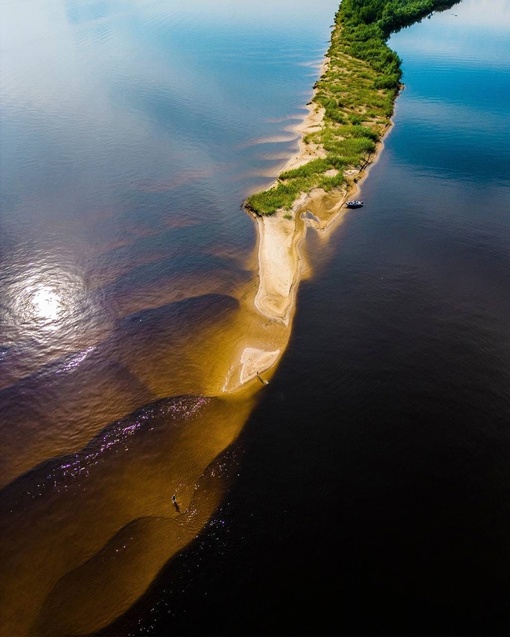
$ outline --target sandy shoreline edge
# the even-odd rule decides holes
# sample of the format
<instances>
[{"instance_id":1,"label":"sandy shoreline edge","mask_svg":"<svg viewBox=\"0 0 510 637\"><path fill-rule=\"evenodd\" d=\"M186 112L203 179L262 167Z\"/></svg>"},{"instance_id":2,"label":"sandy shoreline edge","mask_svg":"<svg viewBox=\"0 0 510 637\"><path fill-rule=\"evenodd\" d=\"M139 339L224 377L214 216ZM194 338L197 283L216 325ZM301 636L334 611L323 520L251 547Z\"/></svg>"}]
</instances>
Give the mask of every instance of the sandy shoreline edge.
<instances>
[{"instance_id":1,"label":"sandy shoreline edge","mask_svg":"<svg viewBox=\"0 0 510 637\"><path fill-rule=\"evenodd\" d=\"M257 233L257 262L259 279L257 291L253 300L256 311L266 319L285 328L286 335L284 341L280 337L278 351L254 347L246 343L240 358L239 386L257 378L262 372L272 373L283 353L289 338L299 284L305 274L311 272L301 246L309 229L316 231L326 238L350 210L345 207L345 202L359 194L361 185L368 175L370 169L377 161L384 147L384 139L394 123L390 119L374 152L368 156L362 167L345 171L347 182L344 187L327 193L321 189L301 193L289 211L278 210L274 215L259 216L247 210L254 220ZM277 183L278 175L285 171L300 167L313 160L325 156L322 148L304 141L306 135L323 127L324 109L314 101L317 91L314 87L311 99L306 106L308 112L300 122L291 129L299 136L299 149L281 168L271 187ZM329 58L325 56L317 79L322 77L328 68Z\"/></svg>"}]
</instances>

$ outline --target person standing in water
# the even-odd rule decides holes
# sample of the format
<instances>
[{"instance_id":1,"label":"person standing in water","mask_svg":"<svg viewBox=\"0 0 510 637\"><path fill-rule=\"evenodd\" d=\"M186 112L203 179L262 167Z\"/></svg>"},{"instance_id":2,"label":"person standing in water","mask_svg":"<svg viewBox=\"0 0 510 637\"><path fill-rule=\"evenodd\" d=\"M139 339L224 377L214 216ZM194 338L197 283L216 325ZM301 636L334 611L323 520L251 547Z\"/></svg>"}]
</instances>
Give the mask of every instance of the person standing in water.
<instances>
[{"instance_id":1,"label":"person standing in water","mask_svg":"<svg viewBox=\"0 0 510 637\"><path fill-rule=\"evenodd\" d=\"M178 514L179 512L180 514L180 508L178 504L176 499L176 495L173 495L172 498L172 502Z\"/></svg>"}]
</instances>

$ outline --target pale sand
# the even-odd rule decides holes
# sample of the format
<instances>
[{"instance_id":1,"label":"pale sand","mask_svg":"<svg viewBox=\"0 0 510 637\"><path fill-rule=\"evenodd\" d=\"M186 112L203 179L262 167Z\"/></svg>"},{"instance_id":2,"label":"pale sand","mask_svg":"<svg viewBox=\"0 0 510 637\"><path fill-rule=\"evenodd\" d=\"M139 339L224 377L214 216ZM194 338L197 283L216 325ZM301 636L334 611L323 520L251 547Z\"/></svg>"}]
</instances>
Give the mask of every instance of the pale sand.
<instances>
[{"instance_id":1,"label":"pale sand","mask_svg":"<svg viewBox=\"0 0 510 637\"><path fill-rule=\"evenodd\" d=\"M243 385L258 378L258 373L274 369L285 349L290 335L290 326L295 307L295 302L298 284L306 270L306 262L299 252L300 241L305 234L308 221L301 218L302 208L314 193L303 193L294 204L292 211L286 213L280 212L274 216L254 217L257 227L258 287L253 303L257 311L273 324L272 334L273 342L278 342L279 347L271 350L253 346L249 338L243 339L240 360L228 372L223 391L229 393L238 391ZM324 150L318 146L304 143L303 139L308 133L318 131L322 125L325 109L317 107L312 100L307 106L308 112L304 119L290 130L299 136L299 151L278 171L281 172L298 167L317 157L325 156ZM319 76L323 74L329 61L326 57L322 65Z\"/></svg>"},{"instance_id":2,"label":"pale sand","mask_svg":"<svg viewBox=\"0 0 510 637\"><path fill-rule=\"evenodd\" d=\"M299 135L299 148L297 154L290 158L288 162L283 167L280 172L284 172L301 166L316 158L323 157L326 155L324 149L314 144L305 144L304 138L307 134L318 131L322 128L325 109L316 105L314 101L317 90L314 89L311 100L306 106L308 112L302 121L291 129ZM320 67L319 78L323 76L329 64L329 58L325 57Z\"/></svg>"},{"instance_id":3,"label":"pale sand","mask_svg":"<svg viewBox=\"0 0 510 637\"><path fill-rule=\"evenodd\" d=\"M259 284L255 300L255 306L259 312L268 318L288 325L293 313L298 286L304 272L305 256L300 250L300 245L306 233L307 226L319 231L322 237L330 236L325 230L333 230L351 210L345 207L345 202L359 194L361 184L367 176L370 168L378 158L383 147L381 142L366 168L356 173L356 181L352 180L344 189L328 193L321 189L316 189L308 193L303 193L295 203L290 213L279 212L273 216L255 217L258 236L258 260ZM307 147L304 154L296 155L288 165L301 165L310 160L310 151ZM306 212L310 212L314 217L305 217ZM285 218L290 214L292 219Z\"/></svg>"},{"instance_id":4,"label":"pale sand","mask_svg":"<svg viewBox=\"0 0 510 637\"><path fill-rule=\"evenodd\" d=\"M270 351L249 347L245 347L241 356L241 361L240 382L243 384L253 379L272 367L280 357L281 350Z\"/></svg>"},{"instance_id":5,"label":"pale sand","mask_svg":"<svg viewBox=\"0 0 510 637\"><path fill-rule=\"evenodd\" d=\"M298 245L299 239L303 232L303 225L296 222L296 213L292 212L292 219L287 219L281 215L257 218L258 246L259 285L255 300L255 307L265 316L288 326L296 292L296 285L299 274L299 262Z\"/></svg>"},{"instance_id":6,"label":"pale sand","mask_svg":"<svg viewBox=\"0 0 510 637\"><path fill-rule=\"evenodd\" d=\"M255 308L265 317L288 328L287 341L290 334L290 326L295 307L296 296L299 283L305 274L310 272L305 256L299 248L309 226L320 233L321 237L326 238L351 210L345 208L345 202L359 194L361 184L367 176L370 168L377 160L383 147L383 142L379 142L375 152L361 170L352 170L345 173L349 181L344 188L328 193L320 188L300 195L290 212L279 211L273 216L254 217L258 236L258 263L259 283L254 302ZM318 131L323 125L324 109L317 106L312 100L307 106L308 112L303 121L291 129L300 135L299 150L282 168L282 172L301 166L314 159L325 156L324 149L314 144L306 144L303 139L308 133ZM250 373L245 368L245 362L241 360L242 369L240 373L241 385L255 378L253 370L266 368L267 361L271 360L269 367L274 367L286 348L283 344L278 350L271 352L262 349L247 347L243 352L250 351ZM321 68L320 78L325 71L329 61L326 57ZM313 217L305 216L305 212L311 212ZM268 354L275 354L274 358L268 358ZM391 127L391 120L387 130Z\"/></svg>"},{"instance_id":7,"label":"pale sand","mask_svg":"<svg viewBox=\"0 0 510 637\"><path fill-rule=\"evenodd\" d=\"M304 138L307 134L315 132L321 129L325 112L324 108L318 106L312 102L307 105L308 113L300 124L296 125L292 130L300 135L299 142L299 150L283 167L280 172L283 172L297 168L316 158L325 157L326 153L323 148L315 144L305 144Z\"/></svg>"}]
</instances>

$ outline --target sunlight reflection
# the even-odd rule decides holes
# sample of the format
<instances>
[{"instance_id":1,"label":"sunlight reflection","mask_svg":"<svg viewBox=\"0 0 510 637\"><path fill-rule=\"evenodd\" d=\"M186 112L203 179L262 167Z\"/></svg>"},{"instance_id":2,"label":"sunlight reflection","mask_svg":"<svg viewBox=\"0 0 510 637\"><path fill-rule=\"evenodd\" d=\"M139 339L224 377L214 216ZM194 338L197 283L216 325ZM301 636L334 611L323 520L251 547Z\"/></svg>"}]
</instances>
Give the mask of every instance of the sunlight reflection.
<instances>
[{"instance_id":1,"label":"sunlight reflection","mask_svg":"<svg viewBox=\"0 0 510 637\"><path fill-rule=\"evenodd\" d=\"M43 286L36 290L32 297L32 304L34 312L36 316L49 322L57 321L64 310L62 299L56 291L47 286Z\"/></svg>"},{"instance_id":2,"label":"sunlight reflection","mask_svg":"<svg viewBox=\"0 0 510 637\"><path fill-rule=\"evenodd\" d=\"M38 267L32 264L31 268L32 272L27 276L27 271L20 272L10 288L6 298L9 302L10 310L8 314L12 335L15 340L23 339L29 336L37 338L46 338L43 333L76 329L76 321L83 317L86 294L84 283L80 275L72 269L63 268L58 266L48 267Z\"/></svg>"}]
</instances>

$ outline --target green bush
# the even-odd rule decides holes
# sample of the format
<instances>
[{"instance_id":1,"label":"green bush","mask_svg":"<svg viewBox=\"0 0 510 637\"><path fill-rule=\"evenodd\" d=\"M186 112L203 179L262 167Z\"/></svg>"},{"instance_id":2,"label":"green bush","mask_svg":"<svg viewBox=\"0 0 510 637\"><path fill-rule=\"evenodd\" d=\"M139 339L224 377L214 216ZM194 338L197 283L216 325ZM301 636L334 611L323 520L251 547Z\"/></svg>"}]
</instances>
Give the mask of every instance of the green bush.
<instances>
[{"instance_id":1,"label":"green bush","mask_svg":"<svg viewBox=\"0 0 510 637\"><path fill-rule=\"evenodd\" d=\"M385 44L390 34L422 18L433 11L449 8L460 0L343 0L335 18L335 26L327 55L330 61L326 73L316 82L314 102L325 109L324 125L320 131L304 136L305 144L315 143L326 151L326 158L315 159L300 167L281 174L276 185L268 190L252 195L246 202L246 208L260 215L273 214L279 209L290 209L300 194L319 187L327 191L342 187L345 182L344 171L348 168L359 168L368 161L384 131L393 112L395 98L400 88L401 74L401 59ZM334 174L325 174L332 169L340 172Z\"/></svg>"}]
</instances>

